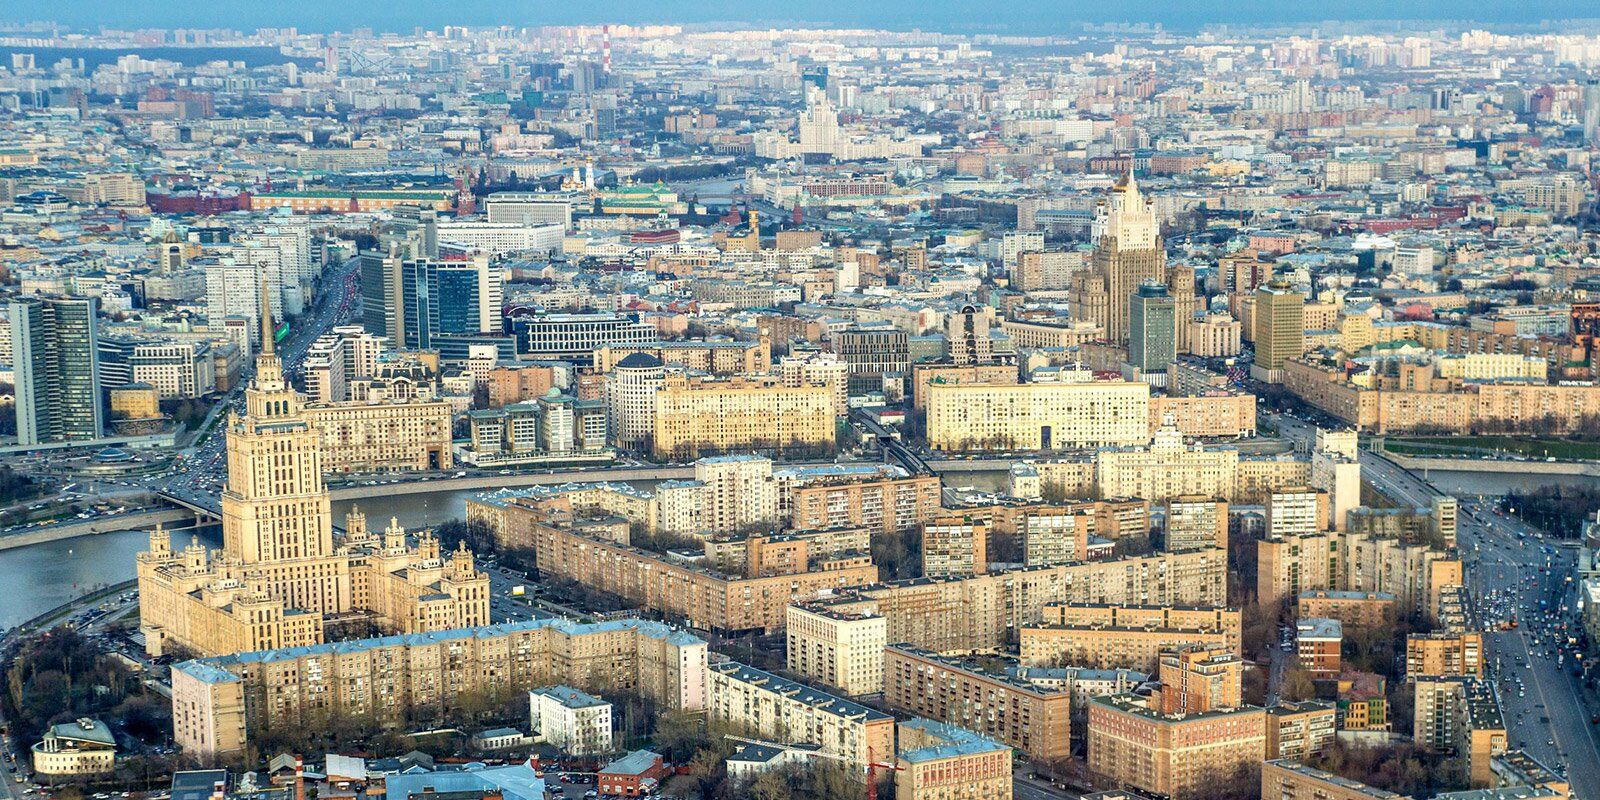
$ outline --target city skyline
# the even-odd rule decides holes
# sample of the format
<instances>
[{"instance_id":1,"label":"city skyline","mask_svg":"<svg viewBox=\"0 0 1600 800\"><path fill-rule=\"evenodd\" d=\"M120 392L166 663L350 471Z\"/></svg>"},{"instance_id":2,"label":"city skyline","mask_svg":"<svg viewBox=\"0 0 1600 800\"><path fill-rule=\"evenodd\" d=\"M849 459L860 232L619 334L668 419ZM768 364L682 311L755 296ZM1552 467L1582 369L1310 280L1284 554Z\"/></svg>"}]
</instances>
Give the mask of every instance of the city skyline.
<instances>
[{"instance_id":1,"label":"city skyline","mask_svg":"<svg viewBox=\"0 0 1600 800\"><path fill-rule=\"evenodd\" d=\"M622 0L585 7L543 7L522 9L480 3L354 0L334 8L310 8L300 2L228 0L181 8L151 0L84 0L66 7L41 0L14 0L0 23L54 22L85 29L104 27L297 27L310 31L346 31L361 27L397 32L440 25L515 26L618 24L682 24L706 28L821 27L877 27L892 30L922 30L969 34L1039 35L1076 33L1084 23L1135 25L1157 23L1179 32L1217 25L1371 23L1380 28L1396 23L1537 26L1551 22L1599 24L1598 17L1570 0L1533 0L1515 5L1481 0L1407 0L1401 3L1349 0L1305 6L1256 0L1198 0L1194 2L1147 0L1131 5L1108 6L1076 1L1028 0L999 7L970 0L945 0L932 4L895 0L867 5L831 0L807 3L802 12L791 5L763 2L648 3L643 0Z\"/></svg>"}]
</instances>

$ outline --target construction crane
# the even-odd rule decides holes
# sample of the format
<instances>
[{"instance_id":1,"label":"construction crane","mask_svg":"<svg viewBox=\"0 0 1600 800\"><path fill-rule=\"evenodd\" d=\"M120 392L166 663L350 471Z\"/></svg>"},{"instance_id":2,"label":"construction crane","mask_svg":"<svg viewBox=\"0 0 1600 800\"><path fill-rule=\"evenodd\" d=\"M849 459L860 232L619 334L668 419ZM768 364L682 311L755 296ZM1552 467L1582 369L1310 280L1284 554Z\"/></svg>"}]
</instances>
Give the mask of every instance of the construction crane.
<instances>
[{"instance_id":1,"label":"construction crane","mask_svg":"<svg viewBox=\"0 0 1600 800\"><path fill-rule=\"evenodd\" d=\"M816 750L803 750L785 745L737 736L725 733L725 739L746 744L765 746L775 746L794 751L809 757L818 757L838 761L848 765L855 760L838 755ZM890 772L899 771L898 765L874 761L873 749L868 747L868 759L864 767L867 777L867 800L877 800L877 770L882 769Z\"/></svg>"}]
</instances>

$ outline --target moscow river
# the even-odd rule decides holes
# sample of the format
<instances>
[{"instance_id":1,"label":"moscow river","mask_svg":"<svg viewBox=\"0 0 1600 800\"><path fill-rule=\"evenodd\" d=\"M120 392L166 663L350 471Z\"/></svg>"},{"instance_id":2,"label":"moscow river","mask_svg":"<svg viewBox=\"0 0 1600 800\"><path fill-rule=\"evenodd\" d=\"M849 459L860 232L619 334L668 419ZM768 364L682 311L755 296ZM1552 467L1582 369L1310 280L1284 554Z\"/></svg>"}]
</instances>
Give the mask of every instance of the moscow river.
<instances>
[{"instance_id":1,"label":"moscow river","mask_svg":"<svg viewBox=\"0 0 1600 800\"><path fill-rule=\"evenodd\" d=\"M0 607L0 626L7 629L99 587L133 579L135 555L146 547L147 534L141 531L126 531L0 551L0 582L10 600ZM466 499L474 492L458 491L427 494L412 494L358 501L367 515L370 528L381 530L392 516L409 529L431 527L454 518L463 518ZM1600 479L1585 477L1536 476L1430 471L1427 478L1445 491L1457 494L1501 494L1509 487L1529 489L1555 481L1600 485ZM1004 473L963 473L949 476L950 485L995 489L1003 486ZM341 525L351 502L343 501L333 503L334 523ZM220 534L214 528L200 535L207 547L220 547ZM174 547L185 547L194 533L181 532L174 535Z\"/></svg>"}]
</instances>

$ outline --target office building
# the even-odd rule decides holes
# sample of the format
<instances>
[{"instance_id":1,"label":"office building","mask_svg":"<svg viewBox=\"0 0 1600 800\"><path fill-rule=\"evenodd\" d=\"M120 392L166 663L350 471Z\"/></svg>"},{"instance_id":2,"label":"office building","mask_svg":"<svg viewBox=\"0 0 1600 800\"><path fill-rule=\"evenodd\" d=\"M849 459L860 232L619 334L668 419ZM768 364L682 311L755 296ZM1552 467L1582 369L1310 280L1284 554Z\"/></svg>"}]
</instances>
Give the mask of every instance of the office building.
<instances>
[{"instance_id":1,"label":"office building","mask_svg":"<svg viewBox=\"0 0 1600 800\"><path fill-rule=\"evenodd\" d=\"M501 268L491 266L487 256L478 255L468 261L413 260L403 262L401 269L402 332L404 348L429 349L436 347L435 338L450 335L499 333L502 329L503 281Z\"/></svg>"},{"instance_id":2,"label":"office building","mask_svg":"<svg viewBox=\"0 0 1600 800\"><path fill-rule=\"evenodd\" d=\"M93 299L55 298L11 301L9 308L10 335L15 383L17 443L25 446L67 441L90 441L103 437L105 424L99 367L97 301Z\"/></svg>"},{"instance_id":3,"label":"office building","mask_svg":"<svg viewBox=\"0 0 1600 800\"><path fill-rule=\"evenodd\" d=\"M832 351L848 366L848 391L853 395L885 391L885 376L903 376L908 375L911 361L908 336L904 331L887 328L853 328L833 333L831 337Z\"/></svg>"},{"instance_id":4,"label":"office building","mask_svg":"<svg viewBox=\"0 0 1600 800\"><path fill-rule=\"evenodd\" d=\"M654 341L659 337L656 328L631 316L612 313L586 313L582 314L540 314L528 316L515 316L510 319L510 329L518 356L524 360L551 360L570 361L581 364L592 364L597 351L608 345L640 344Z\"/></svg>"},{"instance_id":5,"label":"office building","mask_svg":"<svg viewBox=\"0 0 1600 800\"><path fill-rule=\"evenodd\" d=\"M1141 371L1164 373L1177 356L1176 306L1164 283L1146 282L1141 284L1130 298L1129 320L1128 363Z\"/></svg>"},{"instance_id":6,"label":"office building","mask_svg":"<svg viewBox=\"0 0 1600 800\"><path fill-rule=\"evenodd\" d=\"M1254 341L1255 353L1251 374L1258 380L1269 383L1283 383L1285 364L1290 359L1297 358L1303 353L1305 296L1296 290L1284 279L1275 279L1254 293Z\"/></svg>"}]
</instances>

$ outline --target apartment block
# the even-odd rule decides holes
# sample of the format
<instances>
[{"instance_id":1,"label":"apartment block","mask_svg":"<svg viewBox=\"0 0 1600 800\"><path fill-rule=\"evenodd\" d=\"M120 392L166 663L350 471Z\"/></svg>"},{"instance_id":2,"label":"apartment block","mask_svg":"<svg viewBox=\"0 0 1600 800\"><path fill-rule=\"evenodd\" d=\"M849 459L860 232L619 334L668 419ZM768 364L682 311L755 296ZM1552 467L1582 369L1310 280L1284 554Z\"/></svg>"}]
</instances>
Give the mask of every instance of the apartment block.
<instances>
[{"instance_id":1,"label":"apartment block","mask_svg":"<svg viewBox=\"0 0 1600 800\"><path fill-rule=\"evenodd\" d=\"M1122 786L1174 800L1191 800L1204 797L1217 776L1228 775L1243 765L1259 762L1265 751L1265 712L1259 708L1245 706L1188 714L1165 714L1158 708L1152 708L1147 698L1124 694L1092 698L1088 714L1088 766L1094 772Z\"/></svg>"},{"instance_id":2,"label":"apartment block","mask_svg":"<svg viewBox=\"0 0 1600 800\"><path fill-rule=\"evenodd\" d=\"M887 620L888 640L940 652L983 650L1014 644L1019 628L1043 623L1045 605L1052 602L1194 606L1221 606L1225 598L1224 583L1225 557L1219 550L1206 550L1106 561L1014 569L961 578L919 578L864 586L826 601L836 611L879 614Z\"/></svg>"},{"instance_id":3,"label":"apartment block","mask_svg":"<svg viewBox=\"0 0 1600 800\"><path fill-rule=\"evenodd\" d=\"M708 719L747 730L757 737L816 746L857 769L894 753L895 722L892 716L817 689L730 660L709 665L706 675Z\"/></svg>"},{"instance_id":4,"label":"apartment block","mask_svg":"<svg viewBox=\"0 0 1600 800\"><path fill-rule=\"evenodd\" d=\"M993 800L1012 797L1013 763L1012 748L970 730L928 719L918 718L897 723L898 768L894 779L896 800Z\"/></svg>"},{"instance_id":5,"label":"apartment block","mask_svg":"<svg viewBox=\"0 0 1600 800\"><path fill-rule=\"evenodd\" d=\"M922 543L923 575L930 577L963 576L987 572L987 544L990 526L981 521L975 521L972 517L946 516L932 519L923 524Z\"/></svg>"},{"instance_id":6,"label":"apartment block","mask_svg":"<svg viewBox=\"0 0 1600 800\"><path fill-rule=\"evenodd\" d=\"M1195 496L1178 496L1165 501L1164 549L1170 552L1208 547L1226 548L1228 544L1229 516L1228 503L1223 499Z\"/></svg>"},{"instance_id":7,"label":"apartment block","mask_svg":"<svg viewBox=\"0 0 1600 800\"><path fill-rule=\"evenodd\" d=\"M824 385L786 386L777 378L750 378L708 379L669 375L655 394L652 449L658 459L680 459L741 450L831 453L836 436L833 395Z\"/></svg>"},{"instance_id":8,"label":"apartment block","mask_svg":"<svg viewBox=\"0 0 1600 800\"><path fill-rule=\"evenodd\" d=\"M507 507L508 538L530 542L541 576L577 580L589 588L614 594L629 602L684 620L689 626L723 632L762 630L770 633L783 629L789 603L813 599L823 592L875 583L879 572L866 555L811 559L795 564L789 574L755 575L732 574L642 550L578 529L570 529L537 510L514 504Z\"/></svg>"},{"instance_id":9,"label":"apartment block","mask_svg":"<svg viewBox=\"0 0 1600 800\"><path fill-rule=\"evenodd\" d=\"M242 754L253 736L270 729L295 726L332 714L405 726L420 715L447 712L464 693L494 692L509 696L550 684L555 677L578 686L612 686L630 689L673 709L697 710L706 706L706 641L656 622L620 620L584 625L559 618L214 657L177 664L172 669L172 702L175 742L193 757L211 758Z\"/></svg>"},{"instance_id":10,"label":"apartment block","mask_svg":"<svg viewBox=\"0 0 1600 800\"><path fill-rule=\"evenodd\" d=\"M1342 664L1341 650L1343 641L1342 627L1337 619L1309 617L1297 620L1295 638L1296 655L1299 666L1318 678L1328 678L1336 676L1341 672Z\"/></svg>"},{"instance_id":11,"label":"apartment block","mask_svg":"<svg viewBox=\"0 0 1600 800\"><path fill-rule=\"evenodd\" d=\"M1263 762L1261 776L1261 798L1273 800L1410 800L1404 796L1307 766L1292 758L1283 757Z\"/></svg>"},{"instance_id":12,"label":"apartment block","mask_svg":"<svg viewBox=\"0 0 1600 800\"><path fill-rule=\"evenodd\" d=\"M1286 702L1266 709L1266 755L1269 759L1282 758L1303 761L1320 754L1334 741L1337 730L1337 709L1332 702L1309 700L1301 702Z\"/></svg>"},{"instance_id":13,"label":"apartment block","mask_svg":"<svg viewBox=\"0 0 1600 800\"><path fill-rule=\"evenodd\" d=\"M1406 673L1407 677L1428 676L1458 676L1483 677L1485 653L1482 632L1462 630L1450 632L1414 633L1408 635L1406 645Z\"/></svg>"},{"instance_id":14,"label":"apartment block","mask_svg":"<svg viewBox=\"0 0 1600 800\"><path fill-rule=\"evenodd\" d=\"M883 617L872 614L857 614L834 611L823 605L790 605L785 628L788 668L799 675L853 696L880 692L883 688L884 650L887 644L887 622Z\"/></svg>"},{"instance_id":15,"label":"apartment block","mask_svg":"<svg viewBox=\"0 0 1600 800\"><path fill-rule=\"evenodd\" d=\"M989 672L974 662L945 657L928 650L899 644L889 646L884 652L884 700L890 707L957 725L994 738L1037 758L1061 757L1070 754L1071 714L1071 694L1067 690L1046 688L1002 674Z\"/></svg>"},{"instance_id":16,"label":"apartment block","mask_svg":"<svg viewBox=\"0 0 1600 800\"><path fill-rule=\"evenodd\" d=\"M1324 589L1319 589L1300 593L1297 599L1297 617L1337 618L1346 630L1376 630L1383 629L1393 624L1397 618L1397 600L1393 594L1384 592L1358 592Z\"/></svg>"}]
</instances>

